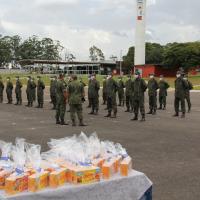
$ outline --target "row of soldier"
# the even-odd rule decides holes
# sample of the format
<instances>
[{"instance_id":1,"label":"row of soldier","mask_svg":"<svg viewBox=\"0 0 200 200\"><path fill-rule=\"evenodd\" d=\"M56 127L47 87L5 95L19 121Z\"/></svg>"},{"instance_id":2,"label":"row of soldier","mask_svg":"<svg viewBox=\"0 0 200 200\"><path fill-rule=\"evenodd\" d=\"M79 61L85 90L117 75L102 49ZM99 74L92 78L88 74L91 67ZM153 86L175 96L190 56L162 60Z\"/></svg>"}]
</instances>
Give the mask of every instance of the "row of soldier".
<instances>
[{"instance_id":1,"label":"row of soldier","mask_svg":"<svg viewBox=\"0 0 200 200\"><path fill-rule=\"evenodd\" d=\"M138 120L139 109L141 114L141 121L145 121L145 116L144 95L148 87L149 105L149 110L148 114L156 114L157 109L166 109L166 104L167 92L169 85L162 75L158 83L153 74L150 74L150 78L147 84L143 79L142 79L139 72L136 71L134 81L130 75L126 78L129 78L124 82L122 76L116 81L111 74L104 78L103 83L102 96L104 105L107 105L105 110L108 110L108 114L104 117L108 117L117 118L117 93L118 95L119 102L118 106L124 106L126 101L126 112L134 112L134 116L132 120ZM69 110L72 122L72 125L76 125L75 120L75 113L77 112L80 124L84 126L82 114L82 104L85 100L85 96L84 87L87 85L80 79L78 81L76 76L69 76L69 80L65 81L63 75L60 75L57 81L57 76L51 77L50 92L51 101L53 105L52 109L56 109L56 124L66 125L64 120L66 109L66 103L71 101L71 105ZM175 112L174 116L179 116L179 101L181 104L182 117L185 117L186 110L185 105L185 99L187 100L188 106L188 112L191 110L190 91L193 87L190 81L188 80L186 75L179 71L177 73L177 78L175 82L175 100L174 102ZM28 107L32 107L33 103L36 99L36 89L37 91L38 108L43 108L44 100L44 93L45 85L40 76L38 76L37 84L35 83L34 78L28 76L26 92L28 104L27 105ZM100 82L96 79L96 75L94 74L89 76L88 87L88 97L89 103L88 107L92 109L89 114L97 115L99 110L99 100ZM15 89L16 99L16 105L22 105L22 83L18 77L16 77L16 85ZM7 80L6 91L8 100L8 104L12 104L12 96L13 84L8 76ZM0 76L0 103L3 103L3 93L4 85ZM76 88L73 84L75 81L77 89L75 91L69 90L69 86L74 86L71 88ZM157 92L159 88L159 108L157 108Z\"/></svg>"}]
</instances>

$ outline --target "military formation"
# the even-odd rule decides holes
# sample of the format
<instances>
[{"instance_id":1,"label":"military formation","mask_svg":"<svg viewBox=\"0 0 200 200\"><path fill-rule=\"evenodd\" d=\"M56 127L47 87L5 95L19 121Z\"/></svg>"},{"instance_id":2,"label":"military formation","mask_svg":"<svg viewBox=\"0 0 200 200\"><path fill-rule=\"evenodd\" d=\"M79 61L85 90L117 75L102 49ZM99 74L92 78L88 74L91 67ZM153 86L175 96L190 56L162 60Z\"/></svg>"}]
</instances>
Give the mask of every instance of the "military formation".
<instances>
[{"instance_id":1,"label":"military formation","mask_svg":"<svg viewBox=\"0 0 200 200\"><path fill-rule=\"evenodd\" d=\"M125 112L133 113L132 121L136 121L139 120L139 112L141 116L139 121L145 121L145 94L148 89L149 110L147 114L152 115L156 115L157 110L167 110L167 94L170 86L162 74L158 82L153 73L149 75L149 81L147 82L143 79L138 71L134 74L134 78L129 74L124 82L124 77L120 76L117 81L112 74L103 77L102 90L102 105L105 105L105 109L107 112L106 118L117 118L118 106L122 107L126 107ZM60 73L59 77L55 76L50 77L50 97L52 105L52 109L56 111L55 117L56 119L56 124L63 125L69 125L65 121L66 108L68 104L72 126L77 126L77 121L79 126L86 126L83 121L83 104L86 100L85 95L85 87L86 85L81 78L79 78L75 75L68 76L68 80L66 80L64 75ZM174 117L178 117L181 111L181 117L184 118L186 113L186 103L188 107L188 112L191 112L191 107L190 92L193 88L192 83L188 80L188 76L181 71L178 71L176 76L175 85L175 91L174 108L175 112ZM28 75L26 87L27 107L32 107L37 98L37 104L36 108L42 109L44 105L44 96L45 84L41 76L37 76L37 81L32 77ZM96 79L96 75L93 74L88 77L88 108L92 110L87 114L94 115L98 115L99 111L100 87L100 82ZM6 89L8 104L13 104L13 92L14 86L9 76L7 79L6 86L0 76L0 103L3 103L3 91ZM18 75L15 82L15 91L16 101L15 105L22 105L22 91L23 85Z\"/></svg>"}]
</instances>

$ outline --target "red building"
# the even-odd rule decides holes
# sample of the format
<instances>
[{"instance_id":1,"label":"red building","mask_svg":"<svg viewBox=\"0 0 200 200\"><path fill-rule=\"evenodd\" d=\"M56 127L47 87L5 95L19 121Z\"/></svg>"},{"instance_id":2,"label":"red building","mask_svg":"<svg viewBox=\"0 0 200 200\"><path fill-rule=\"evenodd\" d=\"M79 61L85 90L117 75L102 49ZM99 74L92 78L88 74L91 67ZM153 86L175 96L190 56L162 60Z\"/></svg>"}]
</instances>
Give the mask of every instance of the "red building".
<instances>
[{"instance_id":1,"label":"red building","mask_svg":"<svg viewBox=\"0 0 200 200\"><path fill-rule=\"evenodd\" d=\"M177 70L173 69L167 69L160 65L150 65L146 64L148 65L139 65L135 66L135 71L139 71L141 73L142 77L149 77L149 74L155 74L156 77L160 77L158 76L163 75L166 77L175 77L176 75Z\"/></svg>"}]
</instances>

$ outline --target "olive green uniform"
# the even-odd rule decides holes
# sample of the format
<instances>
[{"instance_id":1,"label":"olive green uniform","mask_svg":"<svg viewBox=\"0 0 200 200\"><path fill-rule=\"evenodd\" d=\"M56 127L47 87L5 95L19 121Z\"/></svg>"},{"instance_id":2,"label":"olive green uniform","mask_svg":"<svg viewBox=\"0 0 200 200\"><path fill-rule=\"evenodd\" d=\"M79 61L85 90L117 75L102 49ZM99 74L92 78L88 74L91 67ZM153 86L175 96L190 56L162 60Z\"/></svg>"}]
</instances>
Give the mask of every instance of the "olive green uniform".
<instances>
[{"instance_id":1,"label":"olive green uniform","mask_svg":"<svg viewBox=\"0 0 200 200\"><path fill-rule=\"evenodd\" d=\"M132 111L134 106L133 105L133 95L131 91L133 90L131 90L132 84L132 80L130 79L126 81L125 85L126 91L125 89L126 103L127 110L125 111L129 112L130 111L130 107Z\"/></svg>"},{"instance_id":2,"label":"olive green uniform","mask_svg":"<svg viewBox=\"0 0 200 200\"><path fill-rule=\"evenodd\" d=\"M160 80L158 84L159 86L159 102L160 106L159 109L165 109L166 107L167 90L170 86L169 85L165 80Z\"/></svg>"},{"instance_id":3,"label":"olive green uniform","mask_svg":"<svg viewBox=\"0 0 200 200\"><path fill-rule=\"evenodd\" d=\"M148 86L147 84L148 89L149 101L149 107L150 111L149 114L155 114L157 109L157 91L159 87L157 81L153 78L154 79L150 79L148 82Z\"/></svg>"},{"instance_id":4,"label":"olive green uniform","mask_svg":"<svg viewBox=\"0 0 200 200\"><path fill-rule=\"evenodd\" d=\"M15 91L16 97L16 105L21 105L22 103L22 88L23 86L21 81L19 80L17 80L16 83Z\"/></svg>"},{"instance_id":5,"label":"olive green uniform","mask_svg":"<svg viewBox=\"0 0 200 200\"><path fill-rule=\"evenodd\" d=\"M31 93L33 85L31 80L29 79L27 83L26 93L27 95L27 100L28 102L27 106L32 106L33 102L33 100L32 91Z\"/></svg>"},{"instance_id":6,"label":"olive green uniform","mask_svg":"<svg viewBox=\"0 0 200 200\"><path fill-rule=\"evenodd\" d=\"M3 81L0 79L0 103L3 103L3 97L4 85Z\"/></svg>"},{"instance_id":7,"label":"olive green uniform","mask_svg":"<svg viewBox=\"0 0 200 200\"><path fill-rule=\"evenodd\" d=\"M56 90L56 120L57 122L61 120L63 123L64 121L66 109L66 100L64 94L66 91L66 82L65 84L64 80L59 80L57 81Z\"/></svg>"},{"instance_id":8,"label":"olive green uniform","mask_svg":"<svg viewBox=\"0 0 200 200\"><path fill-rule=\"evenodd\" d=\"M44 100L44 93L45 85L43 81L42 80L38 80L37 89L37 96L38 104L38 108L43 108Z\"/></svg>"},{"instance_id":9,"label":"olive green uniform","mask_svg":"<svg viewBox=\"0 0 200 200\"><path fill-rule=\"evenodd\" d=\"M111 78L107 80L106 86L107 100L108 116L109 117L111 116L112 110L115 118L117 114L117 107L116 94L118 90L118 83L112 78Z\"/></svg>"},{"instance_id":10,"label":"olive green uniform","mask_svg":"<svg viewBox=\"0 0 200 200\"><path fill-rule=\"evenodd\" d=\"M123 81L124 80L119 80L118 84L119 90L118 88L118 92L119 106L124 106L125 96L124 91L125 85Z\"/></svg>"},{"instance_id":11,"label":"olive green uniform","mask_svg":"<svg viewBox=\"0 0 200 200\"><path fill-rule=\"evenodd\" d=\"M36 81L32 81L32 86L31 93L33 101L36 101L36 90L37 86L35 82Z\"/></svg>"},{"instance_id":12,"label":"olive green uniform","mask_svg":"<svg viewBox=\"0 0 200 200\"><path fill-rule=\"evenodd\" d=\"M57 80L51 80L50 85L50 95L51 101L53 105L53 109L57 108L56 107L56 88Z\"/></svg>"},{"instance_id":13,"label":"olive green uniform","mask_svg":"<svg viewBox=\"0 0 200 200\"><path fill-rule=\"evenodd\" d=\"M103 100L103 105L105 105L107 101L107 97L106 88L106 79L104 79L103 82L102 96Z\"/></svg>"},{"instance_id":14,"label":"olive green uniform","mask_svg":"<svg viewBox=\"0 0 200 200\"><path fill-rule=\"evenodd\" d=\"M190 90L194 89L193 88L193 86L191 82L187 80L186 81L188 86L185 91L185 98L188 105L188 112L190 112L192 106L190 98Z\"/></svg>"},{"instance_id":15,"label":"olive green uniform","mask_svg":"<svg viewBox=\"0 0 200 200\"><path fill-rule=\"evenodd\" d=\"M91 101L91 105L92 109L90 114L94 114L95 112L98 113L99 107L99 95L100 83L95 79L90 81L89 90L89 94Z\"/></svg>"},{"instance_id":16,"label":"olive green uniform","mask_svg":"<svg viewBox=\"0 0 200 200\"><path fill-rule=\"evenodd\" d=\"M8 102L8 104L12 104L12 93L13 87L13 83L9 80L7 83L6 90Z\"/></svg>"},{"instance_id":17,"label":"olive green uniform","mask_svg":"<svg viewBox=\"0 0 200 200\"><path fill-rule=\"evenodd\" d=\"M73 123L74 124L75 124L76 118L76 113L78 117L80 123L82 123L83 119L82 108L82 101L84 97L84 89L83 84L78 81L79 80L73 80L68 86L68 90L67 88L68 94L69 103L70 109L70 116Z\"/></svg>"},{"instance_id":18,"label":"olive green uniform","mask_svg":"<svg viewBox=\"0 0 200 200\"><path fill-rule=\"evenodd\" d=\"M185 104L185 97L186 91L188 88L188 83L181 77L180 77L175 80L175 100L174 102L175 112L177 116L179 112L179 103L181 103L181 111L184 115L186 111Z\"/></svg>"},{"instance_id":19,"label":"olive green uniform","mask_svg":"<svg viewBox=\"0 0 200 200\"><path fill-rule=\"evenodd\" d=\"M88 108L91 108L92 104L91 95L91 81L93 80L89 79L88 84L88 101L89 105L88 103Z\"/></svg>"}]
</instances>

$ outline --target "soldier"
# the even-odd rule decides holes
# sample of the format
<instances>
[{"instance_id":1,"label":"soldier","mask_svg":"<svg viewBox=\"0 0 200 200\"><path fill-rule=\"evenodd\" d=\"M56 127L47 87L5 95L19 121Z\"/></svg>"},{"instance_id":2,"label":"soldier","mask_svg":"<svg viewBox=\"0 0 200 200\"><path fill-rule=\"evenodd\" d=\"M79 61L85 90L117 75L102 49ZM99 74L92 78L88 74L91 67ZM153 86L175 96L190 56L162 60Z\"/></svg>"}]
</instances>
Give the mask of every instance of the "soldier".
<instances>
[{"instance_id":1,"label":"soldier","mask_svg":"<svg viewBox=\"0 0 200 200\"><path fill-rule=\"evenodd\" d=\"M119 87L118 91L119 105L117 106L124 106L124 99L125 101L124 96L124 90L125 86L121 76L119 77L118 86Z\"/></svg>"},{"instance_id":2,"label":"soldier","mask_svg":"<svg viewBox=\"0 0 200 200\"><path fill-rule=\"evenodd\" d=\"M149 101L149 107L150 111L146 114L151 114L155 115L156 114L157 106L157 91L159 87L157 82L154 77L154 74L150 74L150 80L148 82L148 86L147 84L148 89Z\"/></svg>"},{"instance_id":3,"label":"soldier","mask_svg":"<svg viewBox=\"0 0 200 200\"><path fill-rule=\"evenodd\" d=\"M188 86L185 91L185 98L187 102L188 106L188 113L190 113L191 109L191 108L192 104L191 106L190 94L190 90L194 89L193 88L193 87L192 83L188 80L188 76L186 75L185 74L184 80L187 82Z\"/></svg>"},{"instance_id":4,"label":"soldier","mask_svg":"<svg viewBox=\"0 0 200 200\"><path fill-rule=\"evenodd\" d=\"M65 123L65 114L66 110L67 96L66 84L64 80L64 75L62 74L59 75L59 80L57 81L56 90L56 124L64 125L68 125L69 124Z\"/></svg>"},{"instance_id":5,"label":"soldier","mask_svg":"<svg viewBox=\"0 0 200 200\"><path fill-rule=\"evenodd\" d=\"M141 77L139 72L136 72L135 75L135 79L133 83L132 84L132 88L134 89L131 89L135 92L133 93L134 109L134 113L135 115L133 119L132 120L132 121L136 121L138 120L138 116L139 110L140 108L141 117L142 115L141 121L145 121L145 110L144 101L145 97L144 99L144 94L147 88L147 86L145 82Z\"/></svg>"},{"instance_id":6,"label":"soldier","mask_svg":"<svg viewBox=\"0 0 200 200\"><path fill-rule=\"evenodd\" d=\"M103 77L103 84L102 95L103 101L102 105L106 105L107 98L106 89L106 77L107 76Z\"/></svg>"},{"instance_id":7,"label":"soldier","mask_svg":"<svg viewBox=\"0 0 200 200\"><path fill-rule=\"evenodd\" d=\"M112 73L110 76L109 74L107 80L106 85L107 101L108 114L104 117L109 117L116 118L117 116L117 109L116 94L118 90L118 86L117 82L113 79ZM112 110L113 112L113 116L111 116Z\"/></svg>"},{"instance_id":8,"label":"soldier","mask_svg":"<svg viewBox=\"0 0 200 200\"><path fill-rule=\"evenodd\" d=\"M38 104L37 108L43 108L44 100L44 93L45 85L41 78L41 76L36 77L38 78L37 89L37 96Z\"/></svg>"},{"instance_id":9,"label":"soldier","mask_svg":"<svg viewBox=\"0 0 200 200\"><path fill-rule=\"evenodd\" d=\"M128 75L128 79L125 84L125 88L126 88L125 92L126 98L126 104L127 110L124 112L130 112L130 106L132 111L133 109L132 97L131 90L131 83L132 85L131 75Z\"/></svg>"},{"instance_id":10,"label":"soldier","mask_svg":"<svg viewBox=\"0 0 200 200\"><path fill-rule=\"evenodd\" d=\"M164 76L162 75L160 75L160 80L158 84L159 86L159 101L160 107L157 109L161 110L161 109L165 110L166 108L166 104L167 90L170 86L169 85L164 79Z\"/></svg>"},{"instance_id":11,"label":"soldier","mask_svg":"<svg viewBox=\"0 0 200 200\"><path fill-rule=\"evenodd\" d=\"M23 87L22 83L19 78L19 76L17 76L16 79L16 85L15 89L16 99L16 104L14 105L22 105L22 87Z\"/></svg>"},{"instance_id":12,"label":"soldier","mask_svg":"<svg viewBox=\"0 0 200 200\"><path fill-rule=\"evenodd\" d=\"M100 85L99 81L96 80L96 76L94 73L91 78L89 89L89 93L91 101L91 105L92 109L90 113L88 114L93 114L97 115L98 114L99 106L99 95Z\"/></svg>"},{"instance_id":13,"label":"soldier","mask_svg":"<svg viewBox=\"0 0 200 200\"><path fill-rule=\"evenodd\" d=\"M89 75L88 78L88 100L89 104L88 104L87 108L91 108L91 102L92 102L91 98L91 94L90 90L91 86L91 75Z\"/></svg>"},{"instance_id":14,"label":"soldier","mask_svg":"<svg viewBox=\"0 0 200 200\"><path fill-rule=\"evenodd\" d=\"M0 103L3 103L3 98L4 84L2 80L2 77L0 75Z\"/></svg>"},{"instance_id":15,"label":"soldier","mask_svg":"<svg viewBox=\"0 0 200 200\"><path fill-rule=\"evenodd\" d=\"M10 77L7 77L7 83L6 90L8 102L7 104L12 104L12 96L13 84L10 79Z\"/></svg>"},{"instance_id":16,"label":"soldier","mask_svg":"<svg viewBox=\"0 0 200 200\"><path fill-rule=\"evenodd\" d=\"M35 78L33 77L31 81L32 83L32 96L34 103L36 100L36 90L37 86L35 82Z\"/></svg>"},{"instance_id":17,"label":"soldier","mask_svg":"<svg viewBox=\"0 0 200 200\"><path fill-rule=\"evenodd\" d=\"M179 103L181 103L181 111L182 113L181 118L185 118L185 114L186 110L185 105L185 95L187 88L188 90L188 85L186 81L183 78L182 72L178 71L176 77L178 78L175 81L175 99L174 103L175 109L175 114L172 116L177 117L179 116Z\"/></svg>"},{"instance_id":18,"label":"soldier","mask_svg":"<svg viewBox=\"0 0 200 200\"><path fill-rule=\"evenodd\" d=\"M76 114L77 114L79 121L79 126L86 126L83 122L82 106L82 102L84 102L85 96L84 88L83 84L78 81L76 75L73 75L72 78L72 82L68 85L67 94L68 99L70 108L70 114L72 122L72 126L76 126Z\"/></svg>"},{"instance_id":19,"label":"soldier","mask_svg":"<svg viewBox=\"0 0 200 200\"><path fill-rule=\"evenodd\" d=\"M27 77L27 86L26 91L28 104L25 106L29 107L31 103L31 77L29 77L31 76Z\"/></svg>"},{"instance_id":20,"label":"soldier","mask_svg":"<svg viewBox=\"0 0 200 200\"><path fill-rule=\"evenodd\" d=\"M53 110L57 109L56 108L56 91L57 77L55 76L51 78L50 87L50 95L51 101L53 105L52 111Z\"/></svg>"}]
</instances>

